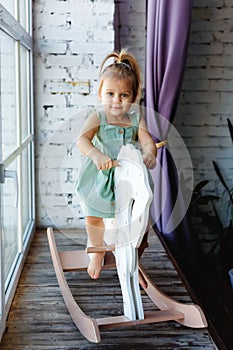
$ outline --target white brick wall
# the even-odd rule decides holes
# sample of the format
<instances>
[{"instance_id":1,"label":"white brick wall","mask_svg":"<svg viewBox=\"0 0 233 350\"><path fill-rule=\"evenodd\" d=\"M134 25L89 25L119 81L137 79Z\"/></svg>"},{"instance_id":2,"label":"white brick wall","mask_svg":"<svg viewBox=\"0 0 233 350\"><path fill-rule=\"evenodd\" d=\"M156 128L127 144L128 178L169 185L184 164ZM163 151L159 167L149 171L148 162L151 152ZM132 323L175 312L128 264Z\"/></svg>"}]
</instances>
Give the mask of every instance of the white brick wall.
<instances>
[{"instance_id":1,"label":"white brick wall","mask_svg":"<svg viewBox=\"0 0 233 350\"><path fill-rule=\"evenodd\" d=\"M63 152L55 151L57 155L68 152L68 156L62 156L69 165L59 172L53 160L49 159L48 163L49 175L41 189L54 215L61 226L75 226L79 223L73 214L67 211L67 202L75 201L72 191L72 184L63 196L61 189L56 193L51 191L60 177L65 176L74 184L76 167L71 164L75 163L76 151L75 145L70 146L69 132L75 124L76 118L72 118L77 111L97 103L96 92L98 84L98 67L105 54L110 52L114 46L113 18L114 14L114 0L102 0L90 1L86 0L48 1L36 0L34 6L35 28L34 32L35 42L36 101L37 169L39 169L40 160L45 144L63 122L68 120L71 125L63 135L64 146L57 145ZM196 183L204 179L212 180L206 189L213 190L217 178L213 170L212 159L216 160L224 172L228 182L232 187L232 147L226 121L228 117L232 120L233 102L232 96L233 84L233 34L232 25L233 9L231 0L194 0L193 14L187 62L179 106L174 124L186 143L192 159ZM132 51L138 59L143 73L145 64L146 28L146 0L129 0L126 6L128 21L121 29L121 43ZM41 204L42 200L38 192L37 206L38 210L37 215L38 225L46 226L49 221ZM67 150L71 148L73 153L71 157ZM78 205L74 203L75 211L79 211ZM86 116L80 116L81 121Z\"/></svg>"},{"instance_id":2,"label":"white brick wall","mask_svg":"<svg viewBox=\"0 0 233 350\"><path fill-rule=\"evenodd\" d=\"M215 182L217 178L212 165L212 160L216 160L222 170L229 184L232 188L232 175L233 169L232 146L227 125L227 117L233 122L233 101L232 97L233 85L233 52L232 48L233 42L232 19L233 11L232 2L220 0L213 1L207 0L196 0L194 3L192 24L186 70L179 108L175 122L189 149L192 158L196 182L205 179L211 180L208 188L212 191L215 187Z\"/></svg>"},{"instance_id":3,"label":"white brick wall","mask_svg":"<svg viewBox=\"0 0 233 350\"><path fill-rule=\"evenodd\" d=\"M74 192L77 173L82 160L78 153L75 142L90 108L98 103L97 94L99 66L105 55L112 51L114 47L114 32L113 28L114 6L114 0L100 0L96 1L84 0L51 1L35 0L33 4L34 22L34 39L35 103L36 158L37 187L37 226L44 226L52 225L62 228L83 226L82 214Z\"/></svg>"}]
</instances>

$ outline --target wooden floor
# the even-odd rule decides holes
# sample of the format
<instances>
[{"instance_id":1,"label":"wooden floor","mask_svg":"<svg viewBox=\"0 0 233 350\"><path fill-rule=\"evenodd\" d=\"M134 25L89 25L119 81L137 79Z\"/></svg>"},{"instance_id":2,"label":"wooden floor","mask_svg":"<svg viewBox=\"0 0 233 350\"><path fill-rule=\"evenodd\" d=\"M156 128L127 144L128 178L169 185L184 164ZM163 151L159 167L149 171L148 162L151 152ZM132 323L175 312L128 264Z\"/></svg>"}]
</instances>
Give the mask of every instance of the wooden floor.
<instances>
[{"instance_id":1,"label":"wooden floor","mask_svg":"<svg viewBox=\"0 0 233 350\"><path fill-rule=\"evenodd\" d=\"M154 349L217 349L207 329L193 329L182 326L173 321L161 323L128 327L101 331L102 342L97 344L90 343L79 333L66 309L58 286L49 251L46 232L41 230L36 232L19 283L7 323L7 327L0 346L0 350L59 350L120 349L139 350ZM66 276L72 292L82 309L89 315L99 317L122 314L122 298L116 270L103 270L100 280L94 281L89 278L86 272L68 272ZM151 278L165 293L178 301L185 303L192 302L182 282L153 230L149 236L149 247L145 250L141 259L142 264ZM83 249L84 248L72 234L66 234L57 232L55 236L59 250ZM142 292L144 310L151 310L153 306L147 296Z\"/></svg>"}]
</instances>

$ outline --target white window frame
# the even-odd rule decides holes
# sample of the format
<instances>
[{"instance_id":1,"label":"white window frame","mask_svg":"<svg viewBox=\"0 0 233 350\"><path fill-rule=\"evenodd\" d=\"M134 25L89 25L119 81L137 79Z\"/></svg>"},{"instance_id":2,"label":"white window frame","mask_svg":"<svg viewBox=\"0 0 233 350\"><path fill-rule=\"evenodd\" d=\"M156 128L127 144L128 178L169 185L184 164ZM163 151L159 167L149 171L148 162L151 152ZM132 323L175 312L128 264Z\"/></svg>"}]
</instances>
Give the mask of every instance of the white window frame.
<instances>
[{"instance_id":1,"label":"white window frame","mask_svg":"<svg viewBox=\"0 0 233 350\"><path fill-rule=\"evenodd\" d=\"M6 319L17 287L17 285L30 244L35 228L35 192L34 185L35 181L34 170L34 134L33 111L33 82L32 69L33 65L32 61L33 57L32 23L32 1L28 0L28 5L27 10L29 15L29 21L28 26L25 30L16 19L0 4L0 29L3 31L16 41L17 51L18 67L20 67L20 45L22 45L29 51L30 73L30 125L30 130L28 135L23 141L21 133L19 136L19 143L13 152L9 156L2 160L0 167L0 180L4 175L4 171L12 162L18 156L28 147L30 147L32 170L31 179L32 177L31 186L32 196L31 209L32 219L23 236L22 232L18 233L19 241L19 253L16 257L15 262L10 275L9 281L7 281L7 288L3 274L3 237L1 223L0 224L1 229L0 234L0 298L0 341L4 331ZM17 78L16 95L20 109L20 71ZM18 127L20 131L21 123L20 118L18 118ZM19 13L19 0L17 1L18 6L17 13ZM2 203L2 199L0 197L0 203ZM19 219L21 221L22 212ZM20 174L19 175L19 182L20 180Z\"/></svg>"}]
</instances>

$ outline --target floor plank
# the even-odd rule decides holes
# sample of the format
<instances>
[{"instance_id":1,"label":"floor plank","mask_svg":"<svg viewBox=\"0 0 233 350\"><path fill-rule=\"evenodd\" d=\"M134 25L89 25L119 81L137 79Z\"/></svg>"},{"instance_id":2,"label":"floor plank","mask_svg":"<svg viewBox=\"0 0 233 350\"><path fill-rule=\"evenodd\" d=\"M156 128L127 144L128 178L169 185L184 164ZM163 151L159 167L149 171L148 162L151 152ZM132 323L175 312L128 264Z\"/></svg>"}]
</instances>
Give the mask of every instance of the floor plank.
<instances>
[{"instance_id":1,"label":"floor plank","mask_svg":"<svg viewBox=\"0 0 233 350\"><path fill-rule=\"evenodd\" d=\"M89 343L79 332L73 323L62 299L53 267L49 250L46 232L39 229L35 234L19 283L7 322L7 327L0 346L1 350L55 350L121 349L182 349L217 349L207 329L193 329L182 326L174 321L106 330L101 330L102 343L96 344ZM115 269L103 271L100 278L94 281L89 278L86 272L69 272L65 274L72 292L80 307L89 315L96 318L112 315L121 315L123 311L122 297L117 274ZM149 236L149 247L145 250L141 259L142 264L153 281L169 296L182 303L191 303L192 301L176 270L168 258L164 249L153 231ZM59 250L83 249L84 247L78 242L83 242L82 231L76 239L75 233L66 234L57 232L55 236L57 244ZM151 311L156 308L142 290L143 308Z\"/></svg>"}]
</instances>

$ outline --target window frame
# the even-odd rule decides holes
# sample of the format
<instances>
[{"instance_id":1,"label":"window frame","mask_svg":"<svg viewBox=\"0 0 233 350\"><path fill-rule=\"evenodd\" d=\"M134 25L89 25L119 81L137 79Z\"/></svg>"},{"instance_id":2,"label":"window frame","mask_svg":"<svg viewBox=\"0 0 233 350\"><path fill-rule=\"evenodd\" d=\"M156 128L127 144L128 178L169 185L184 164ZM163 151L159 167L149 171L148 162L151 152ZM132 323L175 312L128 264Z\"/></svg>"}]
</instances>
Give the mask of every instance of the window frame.
<instances>
[{"instance_id":1,"label":"window frame","mask_svg":"<svg viewBox=\"0 0 233 350\"><path fill-rule=\"evenodd\" d=\"M33 235L35 228L35 177L34 170L35 166L34 153L34 130L33 113L34 109L33 100L33 50L32 27L32 0L28 0L25 10L28 17L28 22L25 30L23 27L4 7L4 6L0 4L0 30L4 32L11 37L15 41L17 48L17 83L15 89L17 97L17 110L20 111L20 86L21 82L20 77L20 50L21 46L25 47L28 52L28 57L29 61L28 65L29 83L30 88L28 93L29 101L29 115L30 119L29 128L27 135L23 140L21 130L21 119L19 111L17 128L19 128L17 145L11 154L4 159L2 159L2 154L0 154L2 163L0 165L0 170L3 174L4 169L8 166L18 157L22 165L23 150L24 151L27 147L30 154L30 158L31 166L29 170L30 174L31 206L31 219L29 224L24 233L21 232L21 237L19 243L19 249L12 269L10 278L7 282L7 287L5 287L5 280L2 272L4 268L3 263L3 235L0 231L0 275L1 280L0 297L0 341L4 331L6 319L17 287L18 282L23 266ZM22 166L20 168L19 181L21 181ZM19 13L19 0L17 0L17 13ZM22 211L19 215L22 221ZM0 124L0 130L2 133L2 128ZM2 203L2 198L0 198L0 203ZM2 232L1 221L0 223L1 230ZM0 193L2 197L2 189Z\"/></svg>"}]
</instances>

